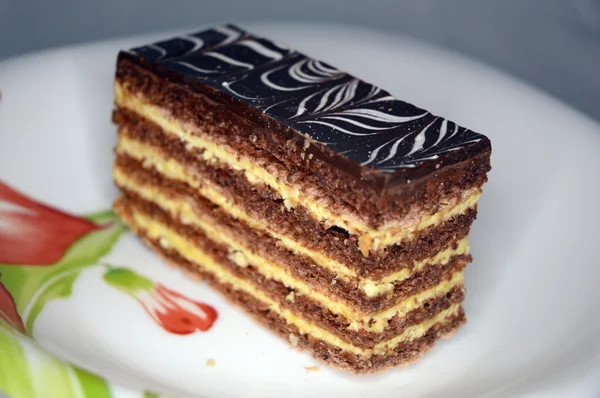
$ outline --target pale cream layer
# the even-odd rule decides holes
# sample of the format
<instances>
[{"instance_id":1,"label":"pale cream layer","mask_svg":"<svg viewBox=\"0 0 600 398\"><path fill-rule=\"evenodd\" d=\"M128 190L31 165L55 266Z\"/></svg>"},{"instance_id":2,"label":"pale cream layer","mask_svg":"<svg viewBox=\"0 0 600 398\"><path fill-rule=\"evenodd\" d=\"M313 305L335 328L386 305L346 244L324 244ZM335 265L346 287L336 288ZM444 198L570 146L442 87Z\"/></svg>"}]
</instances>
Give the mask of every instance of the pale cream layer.
<instances>
[{"instance_id":1,"label":"pale cream layer","mask_svg":"<svg viewBox=\"0 0 600 398\"><path fill-rule=\"evenodd\" d=\"M270 310L276 313L289 324L296 326L302 334L309 335L345 351L367 358L373 355L384 355L388 353L401 343L409 342L424 336L431 327L449 317L457 314L460 309L460 305L456 304L418 325L410 326L401 334L391 339L377 344L371 349L366 349L355 346L341 339L337 336L322 328L309 322L280 305L252 283L236 276L223 267L210 256L197 247L194 243L187 240L173 231L168 227L134 210L132 219L125 214L119 214L131 227L138 232L144 233L149 239L159 241L161 245L167 249L172 249L176 251L186 259L194 263L201 269L214 275L220 283L228 285L240 290L265 303L269 306Z\"/></svg>"},{"instance_id":2,"label":"pale cream layer","mask_svg":"<svg viewBox=\"0 0 600 398\"><path fill-rule=\"evenodd\" d=\"M339 279L348 282L355 280L359 280L359 286L368 297L374 297L394 289L394 282L399 282L411 276L413 272L419 271L427 265L441 263L446 264L453 255L469 254L469 247L466 238L460 241L456 249L448 248L442 251L432 258L414 262L412 271L409 267L387 276L380 280L375 280L368 278L359 278L354 270L331 258L301 245L289 237L273 230L261 220L251 217L222 191L219 187L209 181L200 181L185 170L184 166L174 159L168 158L158 149L123 135L119 141L116 149L117 153L125 154L142 162L144 167L156 170L166 178L186 183L193 188L202 196L220 207L234 218L243 221L254 229L263 231L279 241L286 248L295 254L306 256L316 264L333 273ZM153 188L143 187L145 192L137 192L142 188L131 182L122 170L115 169L115 179L125 187L135 191L144 197L155 198L160 196L155 192L148 192ZM164 202L159 205L165 209L176 209L184 205L177 203L168 203Z\"/></svg>"},{"instance_id":3,"label":"pale cream layer","mask_svg":"<svg viewBox=\"0 0 600 398\"><path fill-rule=\"evenodd\" d=\"M227 246L230 251L230 259L240 266L252 265L256 270L266 278L275 280L294 290L299 294L305 295L316 301L335 314L343 316L350 324L348 328L352 330L365 330L377 333L383 332L392 317L396 316L403 317L429 299L442 296L456 286L462 285L463 279L463 272L456 272L450 280L443 281L436 286L408 298L380 313L369 315L361 313L345 303L335 299L313 288L303 281L298 279L280 265L262 257L251 248L237 241L233 235L221 230L218 226L199 217L193 208L193 204L188 201L175 201L168 198L156 190L148 190L131 182L125 174L117 167L113 173L116 184L136 193L146 200L157 205L170 213L175 219L179 218L184 224L192 225L202 231L214 241Z\"/></svg>"},{"instance_id":4,"label":"pale cream layer","mask_svg":"<svg viewBox=\"0 0 600 398\"><path fill-rule=\"evenodd\" d=\"M315 200L308 192L302 192L284 181L285 176L276 176L254 162L248 157L244 156L228 146L213 142L207 133L198 127L178 120L171 116L167 110L150 103L144 98L131 92L117 81L115 85L115 102L119 106L132 111L161 127L165 134L185 142L187 148L206 151L208 158L215 158L236 170L243 170L248 181L255 184L263 183L275 190L289 206L301 205L306 208L314 219L330 226L335 225L359 237L359 247L366 257L371 249L376 251L413 237L421 230L449 219L475 206L482 191L477 188L466 190L459 197L447 199L435 215L422 216L418 214L408 215L404 220L375 229L368 226L354 213L334 214L324 205Z\"/></svg>"}]
</instances>

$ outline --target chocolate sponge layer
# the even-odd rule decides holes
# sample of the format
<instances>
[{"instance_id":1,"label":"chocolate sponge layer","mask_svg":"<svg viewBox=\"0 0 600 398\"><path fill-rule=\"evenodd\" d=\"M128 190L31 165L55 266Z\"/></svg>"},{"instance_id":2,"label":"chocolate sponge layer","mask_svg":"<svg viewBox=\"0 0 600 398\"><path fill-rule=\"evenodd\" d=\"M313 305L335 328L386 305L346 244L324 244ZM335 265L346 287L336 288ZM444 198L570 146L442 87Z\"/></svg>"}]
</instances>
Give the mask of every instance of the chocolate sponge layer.
<instances>
[{"instance_id":1,"label":"chocolate sponge layer","mask_svg":"<svg viewBox=\"0 0 600 398\"><path fill-rule=\"evenodd\" d=\"M233 218L227 213L199 195L194 195L187 187L178 187L176 183L163 179L155 172L145 169L134 160L132 165L126 157L118 156L116 163L117 167L126 172L130 182L146 187L151 187L160 192L161 196L174 202L191 203L196 217L228 236L233 236L235 240L271 262L278 265L295 277L367 314L382 311L419 292L437 285L443 280L450 278L453 273L464 268L471 259L471 255L455 255L446 263L438 263L427 265L404 280L396 283L394 289L376 297L368 297L358 286L358 280L350 280L336 279L336 275L325 268L316 265L307 257L295 254L278 244L277 240L263 232L251 229L243 223ZM127 198L154 213L170 211L148 202L127 187L119 186ZM171 211L170 218L179 216Z\"/></svg>"},{"instance_id":2,"label":"chocolate sponge layer","mask_svg":"<svg viewBox=\"0 0 600 398\"><path fill-rule=\"evenodd\" d=\"M263 184L252 184L247 180L242 171L233 170L218 163L204 161L200 153L188 150L183 142L168 138L157 125L145 120L130 112L120 110L114 113L115 121L124 128L120 129L121 136L127 136L159 150L165 157L176 160L183 165L189 175L194 176L201 183L206 180L215 186L249 216L262 222L278 233L288 236L296 242L312 251L320 253L353 269L359 276L377 279L406 268L411 268L414 262L423 260L434 256L441 250L454 244L468 235L471 224L477 216L476 208L469 209L464 213L436 225L421 230L416 237L365 257L360 251L357 237L335 227L326 228L309 215L307 210L300 205L282 212L283 200L270 188ZM187 184L164 178L157 171L152 171L152 176L145 176L154 184L161 185L193 197L199 194ZM142 169L142 163L128 156L120 156L117 164L125 169Z\"/></svg>"},{"instance_id":3,"label":"chocolate sponge layer","mask_svg":"<svg viewBox=\"0 0 600 398\"><path fill-rule=\"evenodd\" d=\"M305 294L296 294L293 300L289 300L288 296L293 290L274 280L267 278L256 270L252 265L240 266L232 261L229 257L230 250L227 246L214 241L202 233L179 222L172 219L158 208L146 202L126 196L117 201L115 205L116 211L133 230L139 236L150 245L152 249L164 255L165 251L169 251L169 257L173 257L175 251L165 249L154 239L147 236L146 232L135 224L132 214L133 211L143 214L174 230L177 234L196 244L198 248L211 257L222 267L237 277L248 281L267 294L271 299L300 317L324 329L346 341L358 347L371 348L376 344L390 339L402 333L407 327L416 325L432 317L456 303L460 303L464 298L464 291L462 285L453 288L445 294L428 300L402 317L394 316L389 322L388 326L380 333L370 332L363 330L356 331L348 329L349 322L342 316L333 313ZM194 270L202 273L202 265L192 265ZM448 273L444 278L450 277L452 273ZM185 264L193 264L188 259Z\"/></svg>"}]
</instances>

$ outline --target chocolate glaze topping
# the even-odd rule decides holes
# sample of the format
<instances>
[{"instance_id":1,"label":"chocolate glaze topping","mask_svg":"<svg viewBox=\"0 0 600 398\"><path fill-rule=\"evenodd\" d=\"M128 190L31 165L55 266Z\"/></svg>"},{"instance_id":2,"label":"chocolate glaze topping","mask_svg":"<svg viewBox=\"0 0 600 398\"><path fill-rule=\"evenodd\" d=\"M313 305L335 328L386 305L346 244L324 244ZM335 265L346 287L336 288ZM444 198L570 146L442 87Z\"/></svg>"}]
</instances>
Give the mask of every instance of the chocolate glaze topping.
<instances>
[{"instance_id":1,"label":"chocolate glaze topping","mask_svg":"<svg viewBox=\"0 0 600 398\"><path fill-rule=\"evenodd\" d=\"M374 172L395 174L397 183L426 175L442 166L464 160L475 154L490 150L490 142L486 137L396 98L385 91L339 70L325 63L311 58L278 43L258 37L232 25L227 25L132 49L128 53L145 61L217 91L219 97L228 96L251 107L330 149L334 154L329 160L352 174L364 174L359 170L367 168Z\"/></svg>"}]
</instances>

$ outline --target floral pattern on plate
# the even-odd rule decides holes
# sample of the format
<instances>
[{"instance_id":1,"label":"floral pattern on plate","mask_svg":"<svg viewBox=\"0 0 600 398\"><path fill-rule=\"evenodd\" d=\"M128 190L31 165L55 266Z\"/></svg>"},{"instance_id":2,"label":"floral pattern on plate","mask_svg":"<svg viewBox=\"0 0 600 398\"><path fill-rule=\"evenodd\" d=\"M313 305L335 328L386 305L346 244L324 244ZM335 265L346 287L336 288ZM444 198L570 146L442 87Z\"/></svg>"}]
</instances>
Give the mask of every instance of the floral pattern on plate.
<instances>
[{"instance_id":1,"label":"floral pattern on plate","mask_svg":"<svg viewBox=\"0 0 600 398\"><path fill-rule=\"evenodd\" d=\"M0 391L13 397L29 397L42 396L44 391L53 391L63 397L112 397L109 381L71 365L48 353L33 340L32 336L35 320L46 304L53 300L69 298L79 274L86 268L100 264L107 269L102 278L107 284L137 300L154 321L167 332L181 335L208 331L217 319L217 311L211 306L188 298L125 267L117 267L99 261L109 253L126 228L112 211L104 211L83 216L77 216L36 201L0 181L0 342L3 354L0 358ZM157 397L155 393L145 392L143 397Z\"/></svg>"}]
</instances>

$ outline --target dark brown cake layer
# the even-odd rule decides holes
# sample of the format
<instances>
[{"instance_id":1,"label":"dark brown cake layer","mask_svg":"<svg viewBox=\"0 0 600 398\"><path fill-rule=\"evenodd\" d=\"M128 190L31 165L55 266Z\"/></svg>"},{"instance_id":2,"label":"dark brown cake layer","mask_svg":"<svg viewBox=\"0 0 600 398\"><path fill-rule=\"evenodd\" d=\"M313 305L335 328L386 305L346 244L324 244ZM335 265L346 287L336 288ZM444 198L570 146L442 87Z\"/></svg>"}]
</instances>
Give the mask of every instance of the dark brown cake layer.
<instances>
[{"instance_id":1,"label":"dark brown cake layer","mask_svg":"<svg viewBox=\"0 0 600 398\"><path fill-rule=\"evenodd\" d=\"M491 144L487 139L456 152L445 163L440 161L438 169L430 170L425 164L393 173L387 173L361 166L331 151L323 145L312 143L306 148L305 139L292 129L233 98L190 79L121 52L117 64L116 80L130 91L143 96L149 102L167 110L180 121L193 124L206 132L215 143L229 146L266 168L291 185L300 187L305 192L317 192L317 196L328 203L328 207L334 214L353 213L371 228L379 228L387 222L403 219L411 210L433 215L439 209L441 201L457 196L466 189L482 186L487 180L486 174L490 169Z\"/></svg>"},{"instance_id":2,"label":"dark brown cake layer","mask_svg":"<svg viewBox=\"0 0 600 398\"><path fill-rule=\"evenodd\" d=\"M244 246L250 248L260 256L281 267L297 279L309 284L326 294L331 295L366 314L376 313L390 307L420 291L436 286L444 279L450 277L452 273L461 268L471 261L471 255L454 255L446 265L440 263L428 265L403 281L396 283L394 289L378 297L368 297L358 286L358 280L347 282L338 278L325 268L316 265L309 259L301 255L296 255L277 244L277 240L263 232L252 229L243 223L233 218L227 213L204 198L193 194L169 181L159 181L157 174L141 167L127 168L127 175L136 185L151 186L160 191L162 195L170 200L193 204L195 215L208 225L212 225L227 236L232 236ZM116 182L129 201L154 214L160 212L166 215L168 211L155 204L151 205L137 194ZM121 167L123 159L120 155L115 163ZM169 214L170 219L179 216L176 214Z\"/></svg>"},{"instance_id":3,"label":"dark brown cake layer","mask_svg":"<svg viewBox=\"0 0 600 398\"><path fill-rule=\"evenodd\" d=\"M183 142L167 138L160 128L154 124L139 118L135 119L135 123L129 119L130 112L116 111L114 121L127 128L118 130L121 136L125 135L150 146L162 152L164 156L175 160L184 165L190 174L199 180L204 179L220 188L221 192L251 217L261 221L278 233L287 236L305 248L322 254L354 270L360 277L378 279L403 269L413 267L413 262L433 257L440 251L468 235L471 224L476 216L476 208L469 209L464 213L441 223L421 230L415 238L391 246L365 257L360 250L357 237L335 227L327 229L308 214L307 210L300 206L282 212L283 200L270 188L263 184L250 184L242 172L225 167L221 167L219 163L208 163L202 159L201 153L187 151ZM193 197L198 196L197 192L186 184L170 180L153 171L152 179L156 185L170 186ZM126 170L140 169L143 163L123 154L116 162Z\"/></svg>"},{"instance_id":4,"label":"dark brown cake layer","mask_svg":"<svg viewBox=\"0 0 600 398\"><path fill-rule=\"evenodd\" d=\"M227 284L220 283L211 273L203 271L199 266L185 259L173 250L166 250L156 243L149 240L141 235L142 240L152 249L171 264L187 272L193 277L206 281L226 298L251 316L263 326L290 343L296 349L306 350L315 358L327 365L357 374L372 374L392 367L410 364L432 348L437 339L447 337L453 334L467 320L462 309L457 315L435 325L423 336L410 342L400 344L391 352L384 356L380 355L366 359L358 355L347 352L310 336L301 334L297 327L287 323L276 313L270 310L267 305L248 294Z\"/></svg>"},{"instance_id":5,"label":"dark brown cake layer","mask_svg":"<svg viewBox=\"0 0 600 398\"><path fill-rule=\"evenodd\" d=\"M225 269L234 275L252 283L284 308L288 309L307 321L319 326L349 343L361 348L371 348L377 343L388 340L402 333L407 327L421 323L454 304L461 302L464 298L464 292L462 286L457 286L449 291L444 295L427 300L422 306L411 311L403 317L394 316L382 333L374 333L363 330L355 331L348 329L349 322L342 317L322 307L315 301L305 295L296 294L293 300L289 300L288 296L293 290L274 280L266 278L250 265L243 267L236 264L229 259L227 246L214 242L205 235L191 228L173 222L166 214L146 203L134 201L124 196L115 205L116 211L134 230L138 236L149 242L155 251L164 252L163 248L155 241L149 238L143 230L137 229L131 214L132 210L142 213L175 230L178 234L195 243L199 249L211 257Z\"/></svg>"},{"instance_id":6,"label":"dark brown cake layer","mask_svg":"<svg viewBox=\"0 0 600 398\"><path fill-rule=\"evenodd\" d=\"M184 259L174 251L166 251L153 242L145 242L171 264L190 273L192 276L206 281L230 301L251 316L263 326L291 344L294 348L306 351L326 365L357 374L372 374L394 367L407 365L417 360L434 346L436 340L450 337L461 326L466 323L466 318L462 307L457 315L448 318L430 328L426 334L420 338L399 345L385 355L378 355L366 359L358 355L347 352L308 335L304 335L293 325L287 323L280 318L278 314L270 310L266 305L240 290L236 290L229 285L218 283L212 274L199 270L197 266Z\"/></svg>"}]
</instances>

